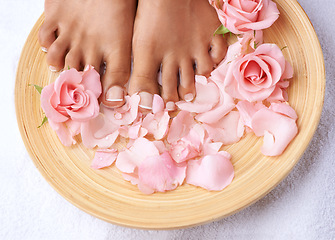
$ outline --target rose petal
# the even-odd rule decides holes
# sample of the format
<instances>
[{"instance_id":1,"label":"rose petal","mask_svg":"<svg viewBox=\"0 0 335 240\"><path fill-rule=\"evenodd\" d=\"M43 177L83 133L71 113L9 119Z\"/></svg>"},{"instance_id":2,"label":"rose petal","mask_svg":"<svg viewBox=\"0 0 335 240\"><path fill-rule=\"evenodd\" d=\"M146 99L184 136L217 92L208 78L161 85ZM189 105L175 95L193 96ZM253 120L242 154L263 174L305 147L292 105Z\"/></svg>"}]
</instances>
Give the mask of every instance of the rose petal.
<instances>
[{"instance_id":1,"label":"rose petal","mask_svg":"<svg viewBox=\"0 0 335 240\"><path fill-rule=\"evenodd\" d=\"M231 183L234 176L234 170L230 160L231 157L229 153L222 151L217 154L213 155L205 155L202 159L198 160L189 160L188 165L186 179L187 183L204 188L211 191L219 191L223 189Z\"/></svg>"},{"instance_id":2,"label":"rose petal","mask_svg":"<svg viewBox=\"0 0 335 240\"><path fill-rule=\"evenodd\" d=\"M175 189L177 186L182 184L185 178L186 170L186 164L179 166L175 164L168 152L164 152L163 154L156 156L149 157L139 165L138 170L139 181L138 185L140 190L146 194L150 194L154 192L163 192Z\"/></svg>"},{"instance_id":3,"label":"rose petal","mask_svg":"<svg viewBox=\"0 0 335 240\"><path fill-rule=\"evenodd\" d=\"M195 123L193 116L189 112L185 111L180 111L176 117L174 117L171 123L167 138L167 141L170 143L176 142L178 140L189 133L190 129L192 128Z\"/></svg>"},{"instance_id":4,"label":"rose petal","mask_svg":"<svg viewBox=\"0 0 335 240\"><path fill-rule=\"evenodd\" d=\"M277 156L281 154L296 135L298 131L296 123L293 119L272 111L266 108L261 109L253 115L251 124L253 132L258 136L262 136L266 135L261 151L264 155L271 156Z\"/></svg>"},{"instance_id":5,"label":"rose petal","mask_svg":"<svg viewBox=\"0 0 335 240\"><path fill-rule=\"evenodd\" d=\"M224 86L222 82L218 81L219 82L215 82L215 83L218 87L220 91L220 99L218 104L213 108L209 111L202 113L198 114L195 116L196 120L197 120L203 123L207 123L210 124L215 123L228 113L233 109L235 108L235 104L233 98L224 91Z\"/></svg>"},{"instance_id":6,"label":"rose petal","mask_svg":"<svg viewBox=\"0 0 335 240\"><path fill-rule=\"evenodd\" d=\"M95 154L95 155L91 164L91 167L94 169L99 169L110 166L113 164L116 159L118 154L117 150L113 149L98 149Z\"/></svg>"},{"instance_id":7,"label":"rose petal","mask_svg":"<svg viewBox=\"0 0 335 240\"><path fill-rule=\"evenodd\" d=\"M152 134L156 140L159 140L163 138L167 133L169 125L170 117L167 111L163 112L159 112L155 114L150 113L146 115L146 116L143 120L143 121L142 125L144 129L147 129L148 133Z\"/></svg>"},{"instance_id":8,"label":"rose petal","mask_svg":"<svg viewBox=\"0 0 335 240\"><path fill-rule=\"evenodd\" d=\"M75 111L68 109L67 110L68 115L74 120L76 121L80 121L82 122L87 121L94 118L98 116L99 112L99 104L97 99L94 94L94 93L89 90L86 91L87 97L87 103L88 103L86 107L83 107Z\"/></svg>"},{"instance_id":9,"label":"rose petal","mask_svg":"<svg viewBox=\"0 0 335 240\"><path fill-rule=\"evenodd\" d=\"M105 114L107 118L111 120L114 123L120 125L128 125L132 123L137 119L138 115L138 106L140 101L140 97L136 94L135 94L130 97L129 96L125 96L126 102L123 106L119 108L113 109L106 107L103 105L101 105L101 112Z\"/></svg>"},{"instance_id":10,"label":"rose petal","mask_svg":"<svg viewBox=\"0 0 335 240\"><path fill-rule=\"evenodd\" d=\"M96 118L92 119L89 121L82 123L81 132L82 140L85 147L89 148L93 148L97 146L101 148L108 148L114 144L114 143L117 138L119 134L118 129L119 126L114 124L110 121L102 114L100 113Z\"/></svg>"},{"instance_id":11,"label":"rose petal","mask_svg":"<svg viewBox=\"0 0 335 240\"><path fill-rule=\"evenodd\" d=\"M269 109L273 111L284 115L293 119L293 120L297 120L298 117L295 111L291 106L286 103L271 103Z\"/></svg>"},{"instance_id":12,"label":"rose petal","mask_svg":"<svg viewBox=\"0 0 335 240\"><path fill-rule=\"evenodd\" d=\"M54 85L53 83L43 88L41 94L41 106L46 116L49 120L51 120L56 123L61 123L67 121L69 118L65 116L57 111L56 111L54 107L56 107L51 104L51 99L52 97L55 93L54 89Z\"/></svg>"},{"instance_id":13,"label":"rose petal","mask_svg":"<svg viewBox=\"0 0 335 240\"><path fill-rule=\"evenodd\" d=\"M71 144L76 144L76 140L73 138L75 135L76 131L74 132L70 131L66 124L66 122L61 123L52 121L51 119L48 119L48 122L50 126L56 133L62 144L67 147L73 145ZM67 120L70 122L73 120Z\"/></svg>"},{"instance_id":14,"label":"rose petal","mask_svg":"<svg viewBox=\"0 0 335 240\"><path fill-rule=\"evenodd\" d=\"M216 142L221 142L225 145L233 144L234 143L239 141L243 134L244 130L243 125L240 121L240 117L239 112L235 111L231 111L230 113L225 116L215 124L203 124L203 125L207 132L210 139Z\"/></svg>"},{"instance_id":15,"label":"rose petal","mask_svg":"<svg viewBox=\"0 0 335 240\"><path fill-rule=\"evenodd\" d=\"M160 95L154 94L152 106L152 111L154 114L164 111L164 103L163 99L159 96Z\"/></svg>"},{"instance_id":16,"label":"rose petal","mask_svg":"<svg viewBox=\"0 0 335 240\"><path fill-rule=\"evenodd\" d=\"M99 73L94 69L94 67L89 65L84 71L82 75L82 79L81 84L84 86L85 90L90 90L94 94L96 98L100 98L99 97L102 91L100 77Z\"/></svg>"},{"instance_id":17,"label":"rose petal","mask_svg":"<svg viewBox=\"0 0 335 240\"><path fill-rule=\"evenodd\" d=\"M177 102L176 105L182 110L192 112L200 113L208 111L211 109L218 103L219 99L219 90L217 86L211 81L207 81L206 77L197 75L196 74L195 79L196 96L193 102L189 102L183 101Z\"/></svg>"},{"instance_id":18,"label":"rose petal","mask_svg":"<svg viewBox=\"0 0 335 240\"><path fill-rule=\"evenodd\" d=\"M241 120L244 125L249 127L250 129L251 127L251 121L254 114L259 110L263 108L266 108L266 106L261 103L258 103L254 104L247 101L239 101L236 106L240 114Z\"/></svg>"},{"instance_id":19,"label":"rose petal","mask_svg":"<svg viewBox=\"0 0 335 240\"><path fill-rule=\"evenodd\" d=\"M154 156L158 156L159 152L154 143L144 138L139 138L135 140L133 144L130 148L120 152L118 156L116 161L116 165L120 171L127 173L133 173L136 167L143 161L149 157Z\"/></svg>"}]
</instances>

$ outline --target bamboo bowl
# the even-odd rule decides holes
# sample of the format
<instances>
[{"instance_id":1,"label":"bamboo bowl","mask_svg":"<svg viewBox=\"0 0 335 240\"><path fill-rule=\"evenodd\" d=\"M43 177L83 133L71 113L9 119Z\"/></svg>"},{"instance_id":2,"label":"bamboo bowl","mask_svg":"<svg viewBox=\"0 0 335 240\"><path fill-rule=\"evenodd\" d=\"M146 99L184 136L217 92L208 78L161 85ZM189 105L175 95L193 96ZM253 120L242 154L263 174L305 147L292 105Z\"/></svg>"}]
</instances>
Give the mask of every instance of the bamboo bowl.
<instances>
[{"instance_id":1,"label":"bamboo bowl","mask_svg":"<svg viewBox=\"0 0 335 240\"><path fill-rule=\"evenodd\" d=\"M322 110L325 86L325 73L322 52L315 32L308 18L298 3L294 0L276 0L277 4L281 14L279 20L269 29L264 32L265 42L275 43L280 47L288 46L283 51L286 58L294 67L294 76L288 91L290 104L296 111L299 117L298 122L299 134L280 157L265 157L259 152L263 141L250 133L236 144L229 146L225 149L233 155L232 160L235 170L235 177L231 185L219 192L211 192L186 184L171 192L148 195L144 195L134 186L124 180L115 166L100 170L94 170L89 167L95 151L86 149L81 143L72 147L65 147L61 144L56 135L47 124L38 129L39 124L43 117L38 92L27 84L45 86L55 80L58 74L49 72L45 59L45 54L41 50L37 40L38 29L43 21L42 15L32 30L24 46L18 67L15 88L15 102L18 125L25 145L34 163L44 177L55 190L70 202L79 208L90 214L108 222L124 226L147 229L172 229L188 227L214 221L232 214L248 206L264 196L288 175L307 147L317 127Z\"/></svg>"}]
</instances>

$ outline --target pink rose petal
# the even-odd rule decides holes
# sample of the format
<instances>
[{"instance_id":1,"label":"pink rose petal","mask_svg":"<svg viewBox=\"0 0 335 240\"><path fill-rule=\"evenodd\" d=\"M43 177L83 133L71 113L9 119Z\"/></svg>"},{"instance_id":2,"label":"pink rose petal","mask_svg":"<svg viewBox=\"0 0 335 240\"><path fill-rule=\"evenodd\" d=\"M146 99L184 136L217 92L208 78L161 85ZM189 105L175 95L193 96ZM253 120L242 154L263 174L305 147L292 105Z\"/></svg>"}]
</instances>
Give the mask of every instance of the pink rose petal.
<instances>
[{"instance_id":1,"label":"pink rose petal","mask_svg":"<svg viewBox=\"0 0 335 240\"><path fill-rule=\"evenodd\" d=\"M163 138L167 134L169 125L170 117L167 111L163 112L159 112L155 114L149 113L144 117L142 125L144 129L146 129L149 133L153 135L156 140L159 140Z\"/></svg>"},{"instance_id":2,"label":"pink rose petal","mask_svg":"<svg viewBox=\"0 0 335 240\"><path fill-rule=\"evenodd\" d=\"M261 151L264 155L271 156L277 156L281 154L296 135L298 130L295 120L278 113L276 113L266 108L262 108L253 115L251 124L253 132L258 136L264 136L264 143L262 147Z\"/></svg>"},{"instance_id":3,"label":"pink rose petal","mask_svg":"<svg viewBox=\"0 0 335 240\"><path fill-rule=\"evenodd\" d=\"M85 70L82 75L82 80L81 82L85 89L92 91L96 98L100 98L99 97L102 91L99 73L95 70L93 66L88 65L88 66Z\"/></svg>"},{"instance_id":4,"label":"pink rose petal","mask_svg":"<svg viewBox=\"0 0 335 240\"><path fill-rule=\"evenodd\" d=\"M235 104L233 98L224 91L224 87L222 82L218 81L214 83L216 83L220 91L220 99L218 104L210 110L209 111L198 114L195 117L195 119L203 123L213 124L220 120L221 118L227 114L233 109L235 108Z\"/></svg>"},{"instance_id":5,"label":"pink rose petal","mask_svg":"<svg viewBox=\"0 0 335 240\"><path fill-rule=\"evenodd\" d=\"M189 160L186 177L186 183L190 184L204 188L210 191L219 191L223 189L231 183L234 176L234 171L233 166L230 161L231 157L229 153L223 151L213 155L205 155L202 159L198 160Z\"/></svg>"},{"instance_id":6,"label":"pink rose petal","mask_svg":"<svg viewBox=\"0 0 335 240\"><path fill-rule=\"evenodd\" d=\"M254 114L259 110L263 108L266 108L266 106L261 103L256 103L256 104L248 102L249 101L239 101L236 106L240 114L242 123L246 126L250 128L251 128L251 121Z\"/></svg>"},{"instance_id":7,"label":"pink rose petal","mask_svg":"<svg viewBox=\"0 0 335 240\"><path fill-rule=\"evenodd\" d=\"M51 103L51 99L54 94L54 85L53 83L43 88L41 94L41 106L48 119L53 121L54 122L61 123L67 121L69 118L58 111L55 108L54 104Z\"/></svg>"},{"instance_id":8,"label":"pink rose petal","mask_svg":"<svg viewBox=\"0 0 335 240\"><path fill-rule=\"evenodd\" d=\"M63 145L66 146L70 146L77 143L75 139L73 137L77 135L79 132L80 127L80 123L77 123L71 120L67 120L69 121L63 123L53 122L52 120L48 119L48 122L51 128L56 132L58 137Z\"/></svg>"},{"instance_id":9,"label":"pink rose petal","mask_svg":"<svg viewBox=\"0 0 335 240\"><path fill-rule=\"evenodd\" d=\"M82 123L81 132L82 140L84 145L88 148L93 148L97 146L101 148L108 148L114 144L114 143L117 138L119 134L118 129L119 126L114 124L110 121L102 114L100 113L97 117L87 122Z\"/></svg>"},{"instance_id":10,"label":"pink rose petal","mask_svg":"<svg viewBox=\"0 0 335 240\"><path fill-rule=\"evenodd\" d=\"M273 111L284 115L293 119L293 120L297 120L298 117L295 111L291 106L286 103L271 103L269 109Z\"/></svg>"},{"instance_id":11,"label":"pink rose petal","mask_svg":"<svg viewBox=\"0 0 335 240\"><path fill-rule=\"evenodd\" d=\"M168 152L164 152L163 154L146 158L143 162L139 165L138 170L139 181L138 186L143 193L150 194L154 192L163 192L175 189L177 186L182 184L185 178L186 170L186 164L179 166L174 162Z\"/></svg>"},{"instance_id":12,"label":"pink rose petal","mask_svg":"<svg viewBox=\"0 0 335 240\"><path fill-rule=\"evenodd\" d=\"M160 95L154 94L152 106L152 110L153 114L154 114L164 111L164 103L163 99L159 96Z\"/></svg>"},{"instance_id":13,"label":"pink rose petal","mask_svg":"<svg viewBox=\"0 0 335 240\"><path fill-rule=\"evenodd\" d=\"M116 159L118 154L117 150L113 149L98 149L95 154L95 155L91 164L91 167L94 169L99 169L110 166L113 164Z\"/></svg>"},{"instance_id":14,"label":"pink rose petal","mask_svg":"<svg viewBox=\"0 0 335 240\"><path fill-rule=\"evenodd\" d=\"M149 157L154 156L158 156L159 152L154 143L144 138L139 138L135 140L133 144L130 148L120 152L118 156L116 161L116 165L120 171L127 173L133 173L136 167L143 161Z\"/></svg>"},{"instance_id":15,"label":"pink rose petal","mask_svg":"<svg viewBox=\"0 0 335 240\"><path fill-rule=\"evenodd\" d=\"M216 142L221 142L225 145L227 145L235 143L239 141L243 134L244 130L244 128L242 122L240 122L240 117L239 112L235 111L232 111L218 121L217 123L213 124L203 124L203 125L206 130L208 134L210 139Z\"/></svg>"},{"instance_id":16,"label":"pink rose petal","mask_svg":"<svg viewBox=\"0 0 335 240\"><path fill-rule=\"evenodd\" d=\"M112 121L112 122L121 126L122 125L128 125L132 123L137 119L138 115L138 106L140 101L140 97L136 94L131 95L133 96L125 96L126 102L124 105L119 108L112 109L101 105L101 112L106 115L106 117Z\"/></svg>"},{"instance_id":17,"label":"pink rose petal","mask_svg":"<svg viewBox=\"0 0 335 240\"><path fill-rule=\"evenodd\" d=\"M184 136L187 135L195 123L194 118L189 112L185 111L180 111L176 117L174 117L170 125L170 128L168 133L167 140L170 144L177 141Z\"/></svg>"},{"instance_id":18,"label":"pink rose petal","mask_svg":"<svg viewBox=\"0 0 335 240\"><path fill-rule=\"evenodd\" d=\"M195 77L196 96L193 102L189 102L183 101L177 102L176 104L179 108L179 109L190 112L202 113L210 110L218 103L219 99L219 90L217 86L211 81L207 81L206 77L197 75Z\"/></svg>"}]
</instances>

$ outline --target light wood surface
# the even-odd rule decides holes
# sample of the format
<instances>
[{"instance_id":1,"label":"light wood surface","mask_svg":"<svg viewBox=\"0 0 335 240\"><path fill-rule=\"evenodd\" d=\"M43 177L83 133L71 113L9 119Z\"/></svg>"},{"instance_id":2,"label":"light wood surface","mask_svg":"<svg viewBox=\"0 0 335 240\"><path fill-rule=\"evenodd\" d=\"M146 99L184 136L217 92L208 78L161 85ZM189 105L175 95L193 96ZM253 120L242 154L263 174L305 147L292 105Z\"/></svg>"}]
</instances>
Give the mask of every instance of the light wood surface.
<instances>
[{"instance_id":1,"label":"light wood surface","mask_svg":"<svg viewBox=\"0 0 335 240\"><path fill-rule=\"evenodd\" d=\"M283 51L286 58L294 66L294 76L288 91L290 104L296 111L299 117L298 122L299 134L280 157L265 157L259 152L263 140L249 134L236 144L224 149L231 153L235 172L235 177L231 185L219 192L211 192L186 184L171 192L148 195L144 195L134 186L124 180L115 166L101 170L90 169L90 164L95 151L86 149L81 143L72 147L65 147L61 144L56 135L47 124L38 129L37 127L43 118L43 113L40 106L40 96L35 89L27 84L34 84L45 86L54 81L58 75L49 71L45 59L46 55L40 49L37 39L38 30L43 20L43 16L39 19L30 34L23 49L17 72L15 91L15 101L18 124L25 145L34 163L44 177L55 190L70 202L79 208L92 215L109 222L125 226L148 229L171 229L187 227L209 222L228 216L242 209L256 201L265 195L287 176L307 147L317 127L322 110L325 86L325 73L322 52L317 37L309 20L299 4L294 0L276 0L277 4L281 14L279 20L269 29L264 32L265 42L275 43L280 47L288 46Z\"/></svg>"}]
</instances>

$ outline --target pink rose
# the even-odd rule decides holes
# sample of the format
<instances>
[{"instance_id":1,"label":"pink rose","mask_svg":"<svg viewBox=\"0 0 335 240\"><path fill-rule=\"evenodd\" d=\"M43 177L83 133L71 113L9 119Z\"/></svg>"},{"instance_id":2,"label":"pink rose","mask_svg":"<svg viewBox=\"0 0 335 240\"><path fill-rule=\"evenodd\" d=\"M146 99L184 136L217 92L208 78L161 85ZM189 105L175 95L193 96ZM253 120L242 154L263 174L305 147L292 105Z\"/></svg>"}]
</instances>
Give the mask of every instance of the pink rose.
<instances>
[{"instance_id":1,"label":"pink rose","mask_svg":"<svg viewBox=\"0 0 335 240\"><path fill-rule=\"evenodd\" d=\"M43 88L41 95L41 106L45 113L47 118L52 121L58 123L66 122L71 119L72 120L82 122L95 118L99 112L99 105L97 100L101 93L101 88L100 77L93 67L87 67L82 73L74 69L66 70L61 73L55 82Z\"/></svg>"},{"instance_id":2,"label":"pink rose","mask_svg":"<svg viewBox=\"0 0 335 240\"><path fill-rule=\"evenodd\" d=\"M283 84L285 79L293 78L293 70L290 64L285 59L282 52L276 44L262 44L253 52L237 58L228 64L229 65L225 79L224 85L225 87L225 91L232 97L242 100L246 100L250 102L261 101L266 99L274 93L282 88L286 88L289 84ZM274 97L272 100L276 100Z\"/></svg>"},{"instance_id":3,"label":"pink rose","mask_svg":"<svg viewBox=\"0 0 335 240\"><path fill-rule=\"evenodd\" d=\"M276 21L279 16L279 12L276 5L273 1L269 0L216 0L210 2L216 10L220 20L225 27L235 34L240 34L250 30L260 30L265 29L269 27Z\"/></svg>"},{"instance_id":4,"label":"pink rose","mask_svg":"<svg viewBox=\"0 0 335 240\"><path fill-rule=\"evenodd\" d=\"M41 93L41 106L45 113L51 127L57 134L63 145L70 146L76 143L74 136L79 134L82 123L86 122L98 116L99 112L99 106L97 98L101 95L101 88L100 77L93 67L89 66L82 73L74 69L66 70L61 73L54 83L49 84L48 86L44 87Z\"/></svg>"}]
</instances>

